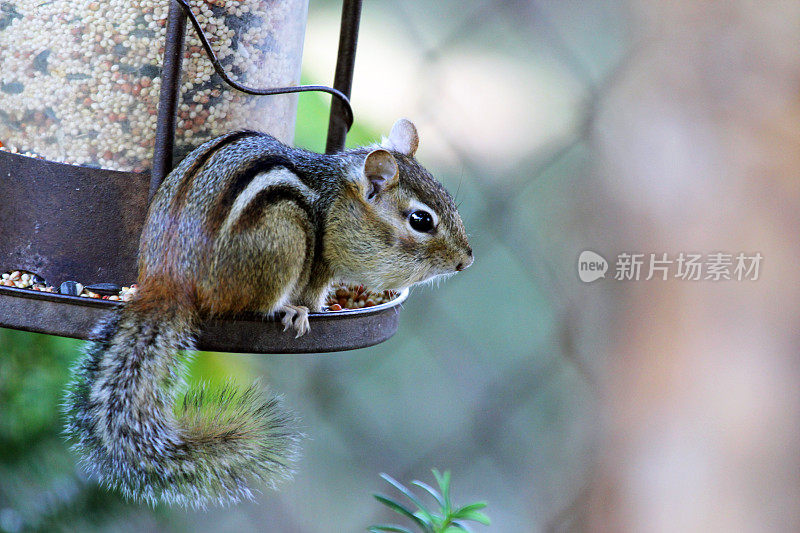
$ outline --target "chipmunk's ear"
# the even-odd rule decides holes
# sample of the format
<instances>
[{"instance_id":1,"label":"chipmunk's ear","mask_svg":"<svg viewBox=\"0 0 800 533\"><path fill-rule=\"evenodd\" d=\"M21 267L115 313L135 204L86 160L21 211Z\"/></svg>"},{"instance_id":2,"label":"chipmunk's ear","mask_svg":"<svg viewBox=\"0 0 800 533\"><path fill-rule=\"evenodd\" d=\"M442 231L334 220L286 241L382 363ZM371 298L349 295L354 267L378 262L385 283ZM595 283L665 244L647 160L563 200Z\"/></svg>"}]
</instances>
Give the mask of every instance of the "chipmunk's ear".
<instances>
[{"instance_id":1,"label":"chipmunk's ear","mask_svg":"<svg viewBox=\"0 0 800 533\"><path fill-rule=\"evenodd\" d=\"M370 200L379 195L382 191L398 182L398 175L399 175L397 163L393 155L386 150L382 149L376 149L369 153L365 159L364 168L364 174L366 181L366 198Z\"/></svg>"},{"instance_id":2,"label":"chipmunk's ear","mask_svg":"<svg viewBox=\"0 0 800 533\"><path fill-rule=\"evenodd\" d=\"M387 149L396 151L408 156L413 157L418 147L419 140L416 128L413 123L406 119L399 119L393 126L388 137L383 140L382 146Z\"/></svg>"}]
</instances>

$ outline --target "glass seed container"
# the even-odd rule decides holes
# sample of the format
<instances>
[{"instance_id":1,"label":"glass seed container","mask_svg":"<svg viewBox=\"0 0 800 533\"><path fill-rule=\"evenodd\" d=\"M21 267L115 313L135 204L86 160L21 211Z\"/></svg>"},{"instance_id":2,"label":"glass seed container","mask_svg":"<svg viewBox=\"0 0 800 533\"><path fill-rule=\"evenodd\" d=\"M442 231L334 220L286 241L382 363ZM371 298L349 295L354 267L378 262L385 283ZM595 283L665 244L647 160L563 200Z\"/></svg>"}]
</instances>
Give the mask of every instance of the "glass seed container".
<instances>
[{"instance_id":1,"label":"glass seed container","mask_svg":"<svg viewBox=\"0 0 800 533\"><path fill-rule=\"evenodd\" d=\"M64 163L126 171L148 171L153 151L169 1L145 0L0 0L0 143L3 149ZM255 88L298 85L308 0L190 0L194 11L227 74L235 81ZM232 130L245 128L268 132L289 144L293 138L298 95L250 96L227 86L215 72L191 26L187 26L174 152L176 161L204 141Z\"/></svg>"}]
</instances>

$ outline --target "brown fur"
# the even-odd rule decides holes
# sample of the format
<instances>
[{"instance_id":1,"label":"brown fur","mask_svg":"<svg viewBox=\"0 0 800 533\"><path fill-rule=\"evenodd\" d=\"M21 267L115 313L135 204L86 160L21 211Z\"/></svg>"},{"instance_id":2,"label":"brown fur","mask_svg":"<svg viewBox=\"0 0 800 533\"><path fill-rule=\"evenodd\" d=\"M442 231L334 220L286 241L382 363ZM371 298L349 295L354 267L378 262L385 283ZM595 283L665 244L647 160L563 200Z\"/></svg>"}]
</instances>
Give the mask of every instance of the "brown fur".
<instances>
[{"instance_id":1,"label":"brown fur","mask_svg":"<svg viewBox=\"0 0 800 533\"><path fill-rule=\"evenodd\" d=\"M401 120L392 131L387 149L358 149L335 155L316 154L286 147L268 135L238 131L208 142L193 152L164 180L151 204L140 242L138 296L99 329L77 369L66 403L68 431L87 454L90 470L108 484L137 499L201 506L214 501L225 503L252 496L248 485L254 478L270 483L287 474L297 438L274 398L265 401L251 388L241 393L229 387L216 394L203 389L190 391L176 415L174 407L182 366L179 350L192 350L197 328L205 316L254 311L270 314L283 309L294 313L283 318L302 335L307 329L307 310L319 311L327 289L334 279L363 283L375 289L402 288L469 265L473 259L461 220L447 191L412 158L418 141L413 123ZM440 225L426 234L414 230L407 224L410 211L421 207L435 211Z\"/></svg>"}]
</instances>

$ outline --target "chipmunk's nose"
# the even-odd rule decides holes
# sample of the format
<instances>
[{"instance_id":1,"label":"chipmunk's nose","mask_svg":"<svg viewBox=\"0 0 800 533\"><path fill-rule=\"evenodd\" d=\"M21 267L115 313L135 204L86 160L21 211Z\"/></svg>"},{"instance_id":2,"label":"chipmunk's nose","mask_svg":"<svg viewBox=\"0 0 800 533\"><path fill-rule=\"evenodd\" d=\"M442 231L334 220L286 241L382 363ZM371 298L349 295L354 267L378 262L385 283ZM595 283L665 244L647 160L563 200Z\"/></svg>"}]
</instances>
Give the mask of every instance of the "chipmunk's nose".
<instances>
[{"instance_id":1,"label":"chipmunk's nose","mask_svg":"<svg viewBox=\"0 0 800 533\"><path fill-rule=\"evenodd\" d=\"M473 263L474 259L471 247L467 249L467 254L463 261L458 263L459 264L455 267L456 271L462 271L467 268Z\"/></svg>"}]
</instances>

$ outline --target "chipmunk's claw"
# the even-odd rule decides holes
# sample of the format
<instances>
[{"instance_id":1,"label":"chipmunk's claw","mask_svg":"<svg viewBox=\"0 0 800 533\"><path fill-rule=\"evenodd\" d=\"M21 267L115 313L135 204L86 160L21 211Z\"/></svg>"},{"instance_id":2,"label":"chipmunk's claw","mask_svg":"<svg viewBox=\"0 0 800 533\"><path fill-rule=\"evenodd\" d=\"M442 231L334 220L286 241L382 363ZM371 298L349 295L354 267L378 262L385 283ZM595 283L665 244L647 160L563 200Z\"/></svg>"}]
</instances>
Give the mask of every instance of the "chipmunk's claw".
<instances>
[{"instance_id":1,"label":"chipmunk's claw","mask_svg":"<svg viewBox=\"0 0 800 533\"><path fill-rule=\"evenodd\" d=\"M308 321L309 308L302 306L285 305L280 309L283 311L284 315L281 321L284 326L283 332L285 332L292 328L296 330L297 333L295 338L299 338L310 330L309 319Z\"/></svg>"}]
</instances>

